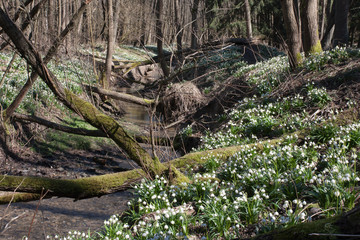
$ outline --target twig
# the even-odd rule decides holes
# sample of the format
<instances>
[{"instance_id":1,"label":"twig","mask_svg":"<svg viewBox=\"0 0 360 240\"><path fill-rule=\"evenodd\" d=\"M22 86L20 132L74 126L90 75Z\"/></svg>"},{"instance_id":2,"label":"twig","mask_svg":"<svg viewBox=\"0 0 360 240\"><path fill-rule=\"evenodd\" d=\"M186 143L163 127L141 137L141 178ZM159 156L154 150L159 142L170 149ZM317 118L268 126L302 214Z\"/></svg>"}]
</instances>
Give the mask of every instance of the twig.
<instances>
[{"instance_id":1,"label":"twig","mask_svg":"<svg viewBox=\"0 0 360 240\"><path fill-rule=\"evenodd\" d=\"M0 88L4 83L6 75L10 72L10 71L12 67L14 61L16 58L17 54L16 51L13 55L13 56L8 65L4 73L3 74L2 78L0 82Z\"/></svg>"},{"instance_id":2,"label":"twig","mask_svg":"<svg viewBox=\"0 0 360 240\"><path fill-rule=\"evenodd\" d=\"M44 188L43 188L41 193L40 198L39 200L35 211L30 225L28 233L28 239L30 239L30 235L31 231L35 218L36 214L37 214L38 210L39 207L42 199L46 196L49 191L48 189L45 193L44 195L43 192Z\"/></svg>"},{"instance_id":3,"label":"twig","mask_svg":"<svg viewBox=\"0 0 360 240\"><path fill-rule=\"evenodd\" d=\"M4 211L4 214L2 215L6 216L7 211L9 208L11 204L15 197L15 194L19 187L21 186L25 179L24 177L18 186L17 186L13 192L14 194L13 194L11 199ZM0 182L4 180L3 179L7 176L4 176L2 180Z\"/></svg>"},{"instance_id":4,"label":"twig","mask_svg":"<svg viewBox=\"0 0 360 240\"><path fill-rule=\"evenodd\" d=\"M313 217L321 214L331 210L332 210L336 209L334 208L335 207L331 208L321 211L318 212L313 214L313 215L310 216L310 218L314 218Z\"/></svg>"},{"instance_id":5,"label":"twig","mask_svg":"<svg viewBox=\"0 0 360 240\"><path fill-rule=\"evenodd\" d=\"M19 215L15 217L11 218L11 219L4 227L1 231L0 234L3 234L6 230L10 228L10 227L9 225L14 221L26 214L26 212L24 212Z\"/></svg>"}]
</instances>

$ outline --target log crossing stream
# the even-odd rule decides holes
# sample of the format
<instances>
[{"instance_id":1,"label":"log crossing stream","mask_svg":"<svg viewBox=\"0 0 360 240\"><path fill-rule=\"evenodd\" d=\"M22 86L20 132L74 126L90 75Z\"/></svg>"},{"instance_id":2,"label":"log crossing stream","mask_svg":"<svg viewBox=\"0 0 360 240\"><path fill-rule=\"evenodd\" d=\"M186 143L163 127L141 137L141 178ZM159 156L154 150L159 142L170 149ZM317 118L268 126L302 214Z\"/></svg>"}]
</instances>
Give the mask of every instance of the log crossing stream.
<instances>
[{"instance_id":1,"label":"log crossing stream","mask_svg":"<svg viewBox=\"0 0 360 240\"><path fill-rule=\"evenodd\" d=\"M23 239L29 235L29 239L45 239L49 235L54 237L55 235L64 236L70 231L78 231L87 232L88 230L95 231L101 230L104 220L108 220L111 215L123 212L126 208L128 201L133 198L133 192L130 190L95 198L87 199L77 201L67 198L59 198L55 197L39 201L35 201L20 203L12 203L8 206L6 205L0 205L0 240L18 240ZM149 119L148 110L144 107L133 104L126 104L126 113L123 117L123 121L130 122L137 125L140 128L149 128ZM162 147L161 151L160 158L173 158L177 155L168 147ZM118 159L119 165L126 169L134 167L136 165L122 159ZM84 169L77 169L81 174L86 173L89 177L86 167L90 166L84 166ZM111 171L103 168L101 173L111 173ZM150 146L143 145L147 149L150 151ZM114 155L115 160L118 155Z\"/></svg>"}]
</instances>

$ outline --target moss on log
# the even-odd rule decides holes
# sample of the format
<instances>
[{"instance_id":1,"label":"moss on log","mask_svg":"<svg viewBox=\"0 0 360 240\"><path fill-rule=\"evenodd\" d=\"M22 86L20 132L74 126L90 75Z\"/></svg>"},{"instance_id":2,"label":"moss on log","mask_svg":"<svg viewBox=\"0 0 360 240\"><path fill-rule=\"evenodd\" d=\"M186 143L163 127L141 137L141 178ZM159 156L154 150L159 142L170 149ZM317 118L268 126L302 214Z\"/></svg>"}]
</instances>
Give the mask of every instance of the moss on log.
<instances>
[{"instance_id":1,"label":"moss on log","mask_svg":"<svg viewBox=\"0 0 360 240\"><path fill-rule=\"evenodd\" d=\"M260 235L251 239L258 240L285 240L290 239L295 240L312 239L316 240L327 239L360 239L360 207L357 207L341 215L325 219L299 224L288 228L275 230L269 233Z\"/></svg>"},{"instance_id":2,"label":"moss on log","mask_svg":"<svg viewBox=\"0 0 360 240\"><path fill-rule=\"evenodd\" d=\"M30 193L24 193L12 192L8 192L10 193L2 194L0 196L0 204L7 204L11 202L25 202L29 201L36 200L40 199L40 194Z\"/></svg>"},{"instance_id":3,"label":"moss on log","mask_svg":"<svg viewBox=\"0 0 360 240\"><path fill-rule=\"evenodd\" d=\"M78 199L88 198L107 194L123 190L130 188L132 184L143 178L148 176L143 170L138 169L118 173L95 176L77 179L56 179L41 177L32 177L0 175L0 191L13 191L16 189L20 192L37 193L37 194L41 193L44 189L50 192L46 195L53 196L66 197ZM164 169L163 173L166 174L171 175L172 184L180 184L184 182L189 182L189 179L181 173L178 169L183 169L200 165L206 161L206 155L213 154L219 155L224 161L242 148L256 147L260 149L266 144L270 143L267 141L253 144L245 145L200 152L191 153L179 158L163 164L162 165ZM282 139L271 140L270 144L276 144L282 141Z\"/></svg>"},{"instance_id":4,"label":"moss on log","mask_svg":"<svg viewBox=\"0 0 360 240\"><path fill-rule=\"evenodd\" d=\"M66 197L80 199L94 197L103 195L129 188L131 184L137 181L145 176L145 172L139 169L112 174L76 179L54 179L42 177L7 176L1 176L0 188L2 191L13 190L17 188L19 192L37 193L41 193L44 189L49 191L47 195L52 196Z\"/></svg>"}]
</instances>

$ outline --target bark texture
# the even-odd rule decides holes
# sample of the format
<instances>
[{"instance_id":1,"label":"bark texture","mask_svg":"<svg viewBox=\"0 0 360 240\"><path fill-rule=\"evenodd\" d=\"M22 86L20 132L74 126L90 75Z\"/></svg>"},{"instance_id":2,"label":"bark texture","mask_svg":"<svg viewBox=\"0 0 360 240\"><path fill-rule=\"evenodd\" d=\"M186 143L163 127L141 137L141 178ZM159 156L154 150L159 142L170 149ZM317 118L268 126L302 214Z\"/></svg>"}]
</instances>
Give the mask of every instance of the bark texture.
<instances>
[{"instance_id":1,"label":"bark texture","mask_svg":"<svg viewBox=\"0 0 360 240\"><path fill-rule=\"evenodd\" d=\"M290 65L292 68L296 68L302 61L301 57L300 52L301 47L300 34L295 14L293 0L281 0L283 14L285 27L286 29L287 37L288 53Z\"/></svg>"},{"instance_id":2,"label":"bark texture","mask_svg":"<svg viewBox=\"0 0 360 240\"><path fill-rule=\"evenodd\" d=\"M244 0L245 2L246 18L247 33L247 37L250 39L252 39L253 36L252 31L251 14L251 10L249 0Z\"/></svg>"},{"instance_id":3,"label":"bark texture","mask_svg":"<svg viewBox=\"0 0 360 240\"><path fill-rule=\"evenodd\" d=\"M333 43L333 47L340 45L343 46L347 44L348 44L349 33L348 32L348 16L349 10L350 0L335 0L335 8L336 6L335 13L335 26Z\"/></svg>"},{"instance_id":4,"label":"bark texture","mask_svg":"<svg viewBox=\"0 0 360 240\"><path fill-rule=\"evenodd\" d=\"M162 21L163 4L163 0L157 0L155 12L156 18L156 30L157 46L158 56L161 68L162 68L164 76L166 77L169 76L170 72L166 62L163 50L163 45L164 39L162 27L163 26Z\"/></svg>"},{"instance_id":5,"label":"bark texture","mask_svg":"<svg viewBox=\"0 0 360 240\"><path fill-rule=\"evenodd\" d=\"M321 44L319 39L318 22L318 0L302 0L301 3L301 15L302 25L301 25L303 30L302 34L303 38L302 37L303 47L306 55L309 56L308 55L321 52L322 50Z\"/></svg>"}]
</instances>

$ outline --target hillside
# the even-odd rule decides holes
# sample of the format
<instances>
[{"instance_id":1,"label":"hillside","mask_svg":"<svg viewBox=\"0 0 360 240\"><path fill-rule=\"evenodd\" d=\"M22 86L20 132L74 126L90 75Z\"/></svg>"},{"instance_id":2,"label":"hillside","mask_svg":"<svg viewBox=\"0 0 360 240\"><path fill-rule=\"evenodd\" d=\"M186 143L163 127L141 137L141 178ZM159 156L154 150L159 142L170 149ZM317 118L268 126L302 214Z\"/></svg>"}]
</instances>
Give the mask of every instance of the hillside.
<instances>
[{"instance_id":1,"label":"hillside","mask_svg":"<svg viewBox=\"0 0 360 240\"><path fill-rule=\"evenodd\" d=\"M145 180L134 186L136 198L128 203L130 209L119 216L115 215L105 223L103 231L88 237L73 233L68 236L73 239L127 239L187 239L241 239L251 237L277 229L286 229L301 223L309 223L285 230L298 234L298 239L308 238L310 233L336 234L360 234L355 229L343 228L332 218L355 208L359 199L359 168L360 128L359 117L360 51L355 49L336 48L330 51L307 58L299 69L290 72L286 57L280 55L252 64L236 61L229 51L232 60L223 60L221 66L211 63L212 58L206 57L208 66L217 66L220 70L214 78L206 72L214 72L214 67L202 70L206 77L194 82L203 95L207 96L207 101L195 111L188 113L187 117L192 116L191 124L186 123L180 134L184 143L195 136L200 136L200 143L192 153L183 157L198 156L195 162L189 162L181 168L193 182L179 186L169 185L166 179L160 176L152 180ZM83 164L89 167L90 162L95 156L88 138L63 137L63 142L74 141L71 145L79 144L81 149L76 152L83 159L87 163L73 162L79 170ZM41 88L41 84L35 88L29 100L44 104L35 110L37 114L49 98ZM47 166L56 162L56 151L52 151L52 157L42 154L42 168L45 174L53 173ZM200 113L214 104L214 99L222 99L224 108L203 117ZM111 169L109 161L96 175L120 170L117 162ZM38 173L21 171L20 164L16 165L16 158L7 161L19 169L11 174L33 175ZM15 81L5 81L6 94L15 94ZM64 109L55 105L51 113L63 120ZM85 170L68 177L87 176L94 174ZM102 148L97 154L101 155L110 143L101 146L98 141L95 146ZM35 106L24 103L23 110L28 112ZM53 134L43 135L48 143L52 142L51 137L58 136ZM61 177L66 171L56 170L53 177ZM80 94L84 91L75 83L74 90ZM242 85L241 91L224 91L230 89L238 90L238 85ZM115 152L109 159L119 159ZM25 70L19 66L14 74ZM54 149L53 145L49 144L46 151ZM33 153L29 151L30 159L35 159ZM172 164L181 166L181 160ZM320 224L312 228L311 222ZM56 137L54 143L62 142ZM79 120L70 118L74 123ZM69 155L64 154L62 161ZM73 70L78 75L82 72ZM212 120L204 123L204 119ZM36 144L32 147L37 151ZM75 82L69 81L70 86ZM82 76L77 79L87 78Z\"/></svg>"}]
</instances>

